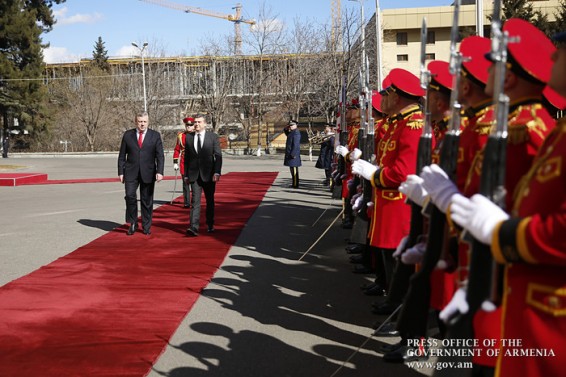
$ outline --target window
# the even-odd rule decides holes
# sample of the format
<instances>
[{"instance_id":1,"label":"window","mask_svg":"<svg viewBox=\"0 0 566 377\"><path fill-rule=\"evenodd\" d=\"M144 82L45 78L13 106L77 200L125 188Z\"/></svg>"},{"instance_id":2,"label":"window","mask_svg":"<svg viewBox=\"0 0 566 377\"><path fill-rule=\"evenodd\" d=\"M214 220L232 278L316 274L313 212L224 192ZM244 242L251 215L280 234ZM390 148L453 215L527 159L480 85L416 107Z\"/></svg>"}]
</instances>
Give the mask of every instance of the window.
<instances>
[{"instance_id":1,"label":"window","mask_svg":"<svg viewBox=\"0 0 566 377\"><path fill-rule=\"evenodd\" d=\"M407 32L398 32L396 36L397 41L397 45L407 45L408 43L408 39Z\"/></svg>"},{"instance_id":2,"label":"window","mask_svg":"<svg viewBox=\"0 0 566 377\"><path fill-rule=\"evenodd\" d=\"M410 60L408 58L408 54L401 54L397 55L397 61L399 62L406 61Z\"/></svg>"},{"instance_id":3,"label":"window","mask_svg":"<svg viewBox=\"0 0 566 377\"><path fill-rule=\"evenodd\" d=\"M435 44L435 31L428 31L427 34L427 39L426 43L429 44Z\"/></svg>"},{"instance_id":4,"label":"window","mask_svg":"<svg viewBox=\"0 0 566 377\"><path fill-rule=\"evenodd\" d=\"M425 56L425 60L435 60L435 53L426 53Z\"/></svg>"}]
</instances>

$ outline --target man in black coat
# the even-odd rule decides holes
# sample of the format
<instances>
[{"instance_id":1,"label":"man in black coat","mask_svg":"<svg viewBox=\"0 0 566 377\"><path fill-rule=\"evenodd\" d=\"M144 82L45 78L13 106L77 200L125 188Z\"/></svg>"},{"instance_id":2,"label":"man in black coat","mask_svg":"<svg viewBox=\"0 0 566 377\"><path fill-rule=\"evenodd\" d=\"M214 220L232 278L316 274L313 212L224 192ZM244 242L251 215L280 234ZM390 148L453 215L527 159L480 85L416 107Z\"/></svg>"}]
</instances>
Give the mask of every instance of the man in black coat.
<instances>
[{"instance_id":1,"label":"man in black coat","mask_svg":"<svg viewBox=\"0 0 566 377\"><path fill-rule=\"evenodd\" d=\"M192 194L191 199L190 222L189 227L186 232L188 235L197 236L199 232L201 199L202 191L204 191L206 202L206 221L209 233L214 232L214 196L216 183L220 179L222 163L222 155L217 135L213 132L207 132L205 116L201 114L194 116L195 132L186 136L185 155L185 167L184 178L190 185Z\"/></svg>"},{"instance_id":2,"label":"man in black coat","mask_svg":"<svg viewBox=\"0 0 566 377\"><path fill-rule=\"evenodd\" d=\"M124 133L121 143L118 159L118 174L121 182L125 184L126 220L130 225L127 235L133 235L138 228L137 219L138 215L137 200L137 189L140 188L140 196L143 234L151 235L151 224L152 220L154 185L163 179L164 169L164 153L161 135L157 132L148 128L148 114L144 112L135 116L136 128L128 130Z\"/></svg>"},{"instance_id":3,"label":"man in black coat","mask_svg":"<svg viewBox=\"0 0 566 377\"><path fill-rule=\"evenodd\" d=\"M301 137L297 121L291 120L288 124L285 131L287 135L286 146L284 161L284 166L289 166L291 174L292 179L292 183L291 188L299 188L299 168L302 164L300 154L300 143Z\"/></svg>"}]
</instances>

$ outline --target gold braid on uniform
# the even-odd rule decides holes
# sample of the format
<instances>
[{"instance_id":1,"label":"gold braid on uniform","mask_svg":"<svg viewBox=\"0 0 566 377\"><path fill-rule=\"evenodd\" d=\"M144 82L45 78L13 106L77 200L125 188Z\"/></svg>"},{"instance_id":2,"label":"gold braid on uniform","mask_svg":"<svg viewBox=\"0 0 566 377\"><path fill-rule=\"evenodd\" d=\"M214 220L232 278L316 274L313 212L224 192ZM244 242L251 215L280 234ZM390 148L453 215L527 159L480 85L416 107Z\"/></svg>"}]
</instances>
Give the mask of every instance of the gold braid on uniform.
<instances>
[{"instance_id":1,"label":"gold braid on uniform","mask_svg":"<svg viewBox=\"0 0 566 377\"><path fill-rule=\"evenodd\" d=\"M411 106L403 112L394 115L389 118L389 125L393 124L393 129L390 134L390 136L394 133L396 128L399 121L409 118L414 114L421 111L420 105ZM382 170L379 169L370 181L370 182L374 188L381 187L381 188L385 187L381 179ZM423 119L411 119L407 122L406 126L413 130L418 129L422 129L423 125ZM380 169L383 166L382 161L387 152L390 140L390 138L384 143L383 152L380 159L379 165ZM382 142L383 140L379 141Z\"/></svg>"},{"instance_id":2,"label":"gold braid on uniform","mask_svg":"<svg viewBox=\"0 0 566 377\"><path fill-rule=\"evenodd\" d=\"M492 248L494 259L500 263L504 263L525 262L535 264L538 262L529 251L526 239L526 231L532 217L521 218L517 217L523 196L522 194L528 190L529 182L540 178L541 171L549 160L548 157L555 149L555 145L566 135L566 119L561 119L552 132L558 134L553 141L552 145L545 148L546 154L538 156L536 162L518 184L514 194L514 206L512 213L514 217L499 224L494 231L494 237L492 243Z\"/></svg>"},{"instance_id":3,"label":"gold braid on uniform","mask_svg":"<svg viewBox=\"0 0 566 377\"><path fill-rule=\"evenodd\" d=\"M543 108L543 105L536 99L527 99L515 104L510 112L508 126L508 143L515 145L529 141L529 134L533 132L539 135L544 140L547 128L543 120L537 115L537 111ZM528 111L525 117L523 113L525 110Z\"/></svg>"}]
</instances>

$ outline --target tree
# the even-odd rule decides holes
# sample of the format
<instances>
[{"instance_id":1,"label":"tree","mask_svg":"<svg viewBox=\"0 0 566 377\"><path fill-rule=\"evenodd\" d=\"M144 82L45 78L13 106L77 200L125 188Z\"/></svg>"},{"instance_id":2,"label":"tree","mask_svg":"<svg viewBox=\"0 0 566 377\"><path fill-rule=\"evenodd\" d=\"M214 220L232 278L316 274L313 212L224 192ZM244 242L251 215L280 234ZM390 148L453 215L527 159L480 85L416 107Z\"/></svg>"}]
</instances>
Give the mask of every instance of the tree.
<instances>
[{"instance_id":1,"label":"tree","mask_svg":"<svg viewBox=\"0 0 566 377\"><path fill-rule=\"evenodd\" d=\"M57 80L51 88L53 105L58 106L57 124L61 126L61 130L67 130L59 135L67 140L71 140L75 149L93 151L104 149L103 142L99 139L106 134L119 134L119 132L109 132L109 128L115 123L110 120L118 113L113 102L108 101L116 87L110 75L104 75L100 68L93 66L81 68L77 75L69 81L63 80Z\"/></svg>"},{"instance_id":2,"label":"tree","mask_svg":"<svg viewBox=\"0 0 566 377\"><path fill-rule=\"evenodd\" d=\"M551 33L551 25L546 14L544 14L539 10L535 10L531 0L502 0L501 19L504 21L511 18L519 18L528 21L544 32L548 35Z\"/></svg>"},{"instance_id":3,"label":"tree","mask_svg":"<svg viewBox=\"0 0 566 377\"><path fill-rule=\"evenodd\" d=\"M49 113L47 106L47 92L41 81L43 70L43 59L41 34L51 30L55 22L51 8L53 4L60 4L66 0L8 0L0 3L0 59L0 111L5 132L18 120L19 127L31 129L35 136L45 131Z\"/></svg>"},{"instance_id":4,"label":"tree","mask_svg":"<svg viewBox=\"0 0 566 377\"><path fill-rule=\"evenodd\" d=\"M94 46L93 58L91 63L96 67L104 71L108 72L110 68L108 61L108 52L105 48L105 44L100 36L99 36Z\"/></svg>"},{"instance_id":5,"label":"tree","mask_svg":"<svg viewBox=\"0 0 566 377\"><path fill-rule=\"evenodd\" d=\"M258 136L258 153L262 146L262 129L264 125L264 118L266 111L266 103L265 103L267 92L270 88L267 84L273 71L268 69L270 59L268 55L274 55L283 52L286 43L285 38L285 26L277 20L277 16L271 14L271 10L263 2L259 13L258 22L250 28L250 32L245 42L252 52L258 56L256 76L253 80L254 86L249 97L249 105L250 109L255 108L257 114ZM269 148L270 141L269 128L266 126L266 147Z\"/></svg>"},{"instance_id":6,"label":"tree","mask_svg":"<svg viewBox=\"0 0 566 377\"><path fill-rule=\"evenodd\" d=\"M555 17L555 21L552 25L551 33L554 34L559 32L566 31L566 0L561 0L560 2L560 6L557 8L555 14L554 12Z\"/></svg>"}]
</instances>

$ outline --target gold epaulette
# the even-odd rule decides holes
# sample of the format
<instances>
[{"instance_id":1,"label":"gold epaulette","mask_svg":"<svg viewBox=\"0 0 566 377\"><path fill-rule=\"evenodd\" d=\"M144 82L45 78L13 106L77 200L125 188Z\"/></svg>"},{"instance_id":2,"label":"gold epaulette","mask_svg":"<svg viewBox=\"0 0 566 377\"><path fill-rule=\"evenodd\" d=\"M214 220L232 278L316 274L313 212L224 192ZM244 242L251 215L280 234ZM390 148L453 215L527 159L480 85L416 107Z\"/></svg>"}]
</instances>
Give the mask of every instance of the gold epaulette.
<instances>
[{"instance_id":1,"label":"gold epaulette","mask_svg":"<svg viewBox=\"0 0 566 377\"><path fill-rule=\"evenodd\" d=\"M491 132L491 128L495 125L496 121L495 120L493 111L493 107L489 107L484 110L479 114L479 118L474 126L474 131L482 135L486 135Z\"/></svg>"},{"instance_id":2,"label":"gold epaulette","mask_svg":"<svg viewBox=\"0 0 566 377\"><path fill-rule=\"evenodd\" d=\"M422 119L413 119L415 120L411 120L407 123L407 127L408 127L413 130L418 129L422 129L424 123Z\"/></svg>"},{"instance_id":3,"label":"gold epaulette","mask_svg":"<svg viewBox=\"0 0 566 377\"><path fill-rule=\"evenodd\" d=\"M529 140L529 134L534 132L534 133L538 134L541 139L544 139L548 129L543 119L539 116L537 112L542 109L542 105L538 103L530 104L518 106L512 114L510 114L508 125L508 144L515 145L523 143Z\"/></svg>"}]
</instances>

